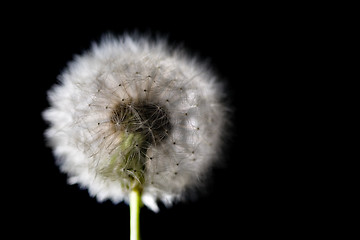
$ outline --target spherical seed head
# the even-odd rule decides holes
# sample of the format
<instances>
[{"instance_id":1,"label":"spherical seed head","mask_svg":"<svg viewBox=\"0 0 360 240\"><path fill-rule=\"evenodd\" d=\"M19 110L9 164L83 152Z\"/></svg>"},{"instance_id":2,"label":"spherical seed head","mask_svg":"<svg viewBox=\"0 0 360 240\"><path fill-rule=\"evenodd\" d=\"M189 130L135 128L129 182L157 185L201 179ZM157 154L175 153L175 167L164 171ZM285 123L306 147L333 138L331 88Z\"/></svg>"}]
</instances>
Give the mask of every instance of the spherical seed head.
<instances>
[{"instance_id":1,"label":"spherical seed head","mask_svg":"<svg viewBox=\"0 0 360 240\"><path fill-rule=\"evenodd\" d=\"M220 161L221 145L227 122L227 106L223 104L224 95L223 86L207 65L187 55L183 50L170 48L163 40L154 41L147 37L127 35L119 38L107 36L98 44L94 44L91 49L73 60L59 77L60 83L54 86L48 93L50 107L43 112L43 117L50 124L44 135L52 148L60 169L68 175L69 184L77 184L88 189L91 196L96 196L98 201L111 200L115 203L128 199L129 190L136 188L141 190L143 203L156 212L158 199L167 205L176 200L183 200L185 190L199 187L211 166Z\"/></svg>"}]
</instances>

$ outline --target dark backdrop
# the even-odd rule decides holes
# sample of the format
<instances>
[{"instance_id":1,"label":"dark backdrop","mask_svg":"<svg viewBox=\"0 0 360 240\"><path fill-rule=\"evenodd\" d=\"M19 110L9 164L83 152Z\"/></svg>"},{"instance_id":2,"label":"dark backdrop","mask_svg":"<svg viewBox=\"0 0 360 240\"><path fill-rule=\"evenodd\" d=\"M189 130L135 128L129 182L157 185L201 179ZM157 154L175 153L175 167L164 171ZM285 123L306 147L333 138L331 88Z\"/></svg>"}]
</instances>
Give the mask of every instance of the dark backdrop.
<instances>
[{"instance_id":1,"label":"dark backdrop","mask_svg":"<svg viewBox=\"0 0 360 240\"><path fill-rule=\"evenodd\" d=\"M282 114L287 108L279 108L284 92L286 69L291 68L292 36L289 25L285 24L287 17L279 17L266 11L266 7L230 6L195 7L191 5L163 8L143 6L133 6L118 6L94 7L91 11L84 7L48 5L42 10L29 10L26 15L20 14L12 15L21 22L8 27L11 32L5 37L17 51L11 60L11 82L19 97L6 103L15 119L16 126L8 142L13 152L9 156L13 165L7 172L15 176L6 185L12 192L5 197L10 201L8 222L19 228L11 234L25 233L32 236L88 237L97 236L107 239L129 239L129 207L123 203L115 205L110 202L99 203L88 195L87 190L81 190L76 186L67 185L65 175L59 172L50 149L45 146L43 132L47 126L42 119L41 113L48 105L45 92L57 81L57 77L74 55L81 53L105 33L110 32L116 35L136 30L142 33L149 33L167 36L170 43L181 44L189 51L210 62L214 69L226 83L230 104L234 112L233 117L232 137L226 142L226 152L223 157L226 166L214 170L213 181L206 194L193 201L175 204L170 210L161 205L160 213L153 213L145 207L141 209L141 239L203 239L208 238L233 239L262 236L283 236L289 230L296 234L300 232L297 217L304 206L298 202L300 197L294 190L298 182L288 180L296 171L286 160L291 159L289 152L292 146L288 141L288 134L283 127L289 117ZM291 86L284 95L291 94Z\"/></svg>"}]
</instances>

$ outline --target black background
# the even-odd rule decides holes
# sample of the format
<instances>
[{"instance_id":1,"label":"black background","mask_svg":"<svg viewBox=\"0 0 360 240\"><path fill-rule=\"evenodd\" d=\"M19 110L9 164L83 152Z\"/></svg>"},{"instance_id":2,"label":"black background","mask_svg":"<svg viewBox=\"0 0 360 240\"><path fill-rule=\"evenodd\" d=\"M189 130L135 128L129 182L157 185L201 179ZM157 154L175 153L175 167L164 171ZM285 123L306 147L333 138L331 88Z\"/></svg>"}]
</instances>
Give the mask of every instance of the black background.
<instances>
[{"instance_id":1,"label":"black background","mask_svg":"<svg viewBox=\"0 0 360 240\"><path fill-rule=\"evenodd\" d=\"M177 6L144 6L140 3L133 6L114 5L96 6L90 11L86 6L45 6L44 10L29 10L26 15L20 14L12 15L20 20L20 24L8 26L10 33L5 37L17 51L11 55L10 65L14 86L19 96L17 100L8 102L12 116L16 116L16 130L11 133L9 148L13 147L11 157L13 165L9 170L15 176L14 184L5 184L10 190L8 223L26 232L28 236L93 237L129 239L129 207L123 203L115 205L108 201L100 204L88 195L87 191L67 184L65 175L59 172L50 149L45 146L43 133L47 126L40 115L48 105L45 92L57 81L57 77L74 55L86 50L105 33L121 34L135 31L166 36L171 44L182 44L189 52L209 61L222 80L226 83L230 105L233 110L231 136L227 142L223 160L226 164L221 168L216 168L206 194L193 201L178 203L168 210L162 205L159 213L154 213L145 207L141 209L141 239L203 239L213 237L222 239L253 238L260 236L285 236L289 233L296 236L311 228L312 224L305 223L299 218L305 214L308 199L297 192L302 190L294 176L299 173L293 160L300 157L300 153L292 150L295 144L290 136L293 131L289 123L294 116L289 109L293 103L284 102L284 97L295 93L295 87L287 81L288 72L295 64L290 56L300 50L294 40L299 37L291 30L297 26L296 22L287 22L292 12L280 16L267 12L267 6L195 6L191 5ZM23 231L11 231L15 236Z\"/></svg>"}]
</instances>

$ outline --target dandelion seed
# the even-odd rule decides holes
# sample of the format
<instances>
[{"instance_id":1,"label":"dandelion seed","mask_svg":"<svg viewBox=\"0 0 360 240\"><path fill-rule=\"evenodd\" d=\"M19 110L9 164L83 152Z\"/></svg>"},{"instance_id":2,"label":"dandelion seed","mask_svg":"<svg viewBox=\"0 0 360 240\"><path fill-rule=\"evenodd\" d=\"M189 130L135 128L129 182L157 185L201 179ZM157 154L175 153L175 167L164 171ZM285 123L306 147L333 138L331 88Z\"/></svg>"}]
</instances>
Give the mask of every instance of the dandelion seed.
<instances>
[{"instance_id":1,"label":"dandelion seed","mask_svg":"<svg viewBox=\"0 0 360 240\"><path fill-rule=\"evenodd\" d=\"M224 93L223 86L208 66L189 56L182 50L169 47L163 40L154 41L147 37L126 35L122 37L107 36L99 44L93 44L92 48L72 61L59 77L60 82L48 91L50 107L43 112L43 117L50 124L45 134L49 146L53 148L56 161L62 172L67 173L70 184L76 184L88 189L90 195L94 197L100 202L109 199L115 203L123 201L128 202L135 196L137 203L141 200L145 205L154 211L159 211L157 202L162 201L169 207L173 202L185 200L185 191L201 187L200 179L205 177L209 170L217 161L221 161L221 147L227 120L228 108L223 104Z\"/></svg>"}]
</instances>

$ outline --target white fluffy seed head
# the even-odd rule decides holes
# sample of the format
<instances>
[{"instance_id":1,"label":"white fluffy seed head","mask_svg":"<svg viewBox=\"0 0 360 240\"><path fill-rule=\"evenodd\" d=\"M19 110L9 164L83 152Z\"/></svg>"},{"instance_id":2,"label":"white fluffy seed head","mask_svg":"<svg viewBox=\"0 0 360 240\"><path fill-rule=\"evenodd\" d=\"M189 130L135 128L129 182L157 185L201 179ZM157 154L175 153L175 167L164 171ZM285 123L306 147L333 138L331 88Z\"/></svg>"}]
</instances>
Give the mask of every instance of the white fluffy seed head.
<instances>
[{"instance_id":1,"label":"white fluffy seed head","mask_svg":"<svg viewBox=\"0 0 360 240\"><path fill-rule=\"evenodd\" d=\"M222 84L206 64L188 56L183 50L170 48L163 39L155 41L147 37L126 35L118 38L108 35L98 44L93 44L92 48L72 61L59 77L60 83L54 86L48 93L50 107L43 112L43 117L50 124L45 134L48 143L52 148L61 171L67 173L69 184L77 184L88 189L91 196L95 196L99 202L109 199L116 203L123 200L128 201L129 191L135 187L141 189L143 203L154 211L158 211L157 201L162 201L166 206L177 200L183 200L185 191L199 187L211 166L222 160L220 155L222 139L226 130L228 109L223 103L224 93Z\"/></svg>"}]
</instances>

